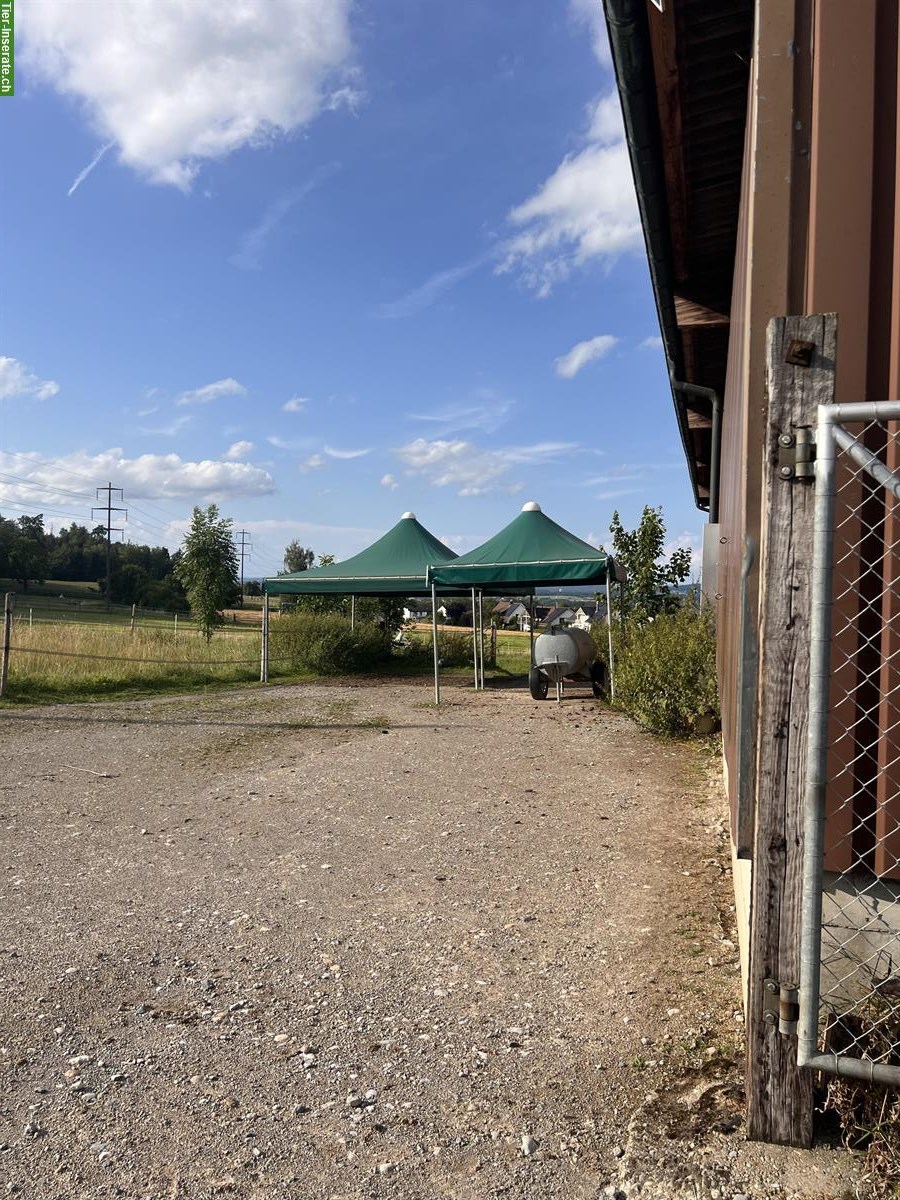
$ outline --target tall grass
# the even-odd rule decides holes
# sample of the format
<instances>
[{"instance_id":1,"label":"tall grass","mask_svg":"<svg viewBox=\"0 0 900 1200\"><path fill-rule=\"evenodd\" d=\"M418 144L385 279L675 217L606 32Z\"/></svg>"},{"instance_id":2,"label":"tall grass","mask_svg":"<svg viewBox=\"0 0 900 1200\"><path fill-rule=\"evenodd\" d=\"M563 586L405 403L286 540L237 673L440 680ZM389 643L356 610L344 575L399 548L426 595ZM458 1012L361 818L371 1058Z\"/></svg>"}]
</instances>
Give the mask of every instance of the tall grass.
<instances>
[{"instance_id":1,"label":"tall grass","mask_svg":"<svg viewBox=\"0 0 900 1200\"><path fill-rule=\"evenodd\" d=\"M132 634L126 623L33 622L19 618L13 624L8 700L31 703L94 699L117 695L191 690L205 687L254 682L259 679L260 630L227 626L206 643L194 625L179 620L177 635L172 626L137 626ZM292 679L358 672L389 675L430 675L432 660L431 634L421 631L409 632L407 649L388 652L380 629L362 622L351 635L348 622L340 618L279 617L271 621L269 679ZM466 676L472 665L472 633L443 629L438 636L443 671ZM528 637L503 633L498 636L497 665L488 675L525 675L529 664ZM489 651L489 634L486 630L485 649Z\"/></svg>"},{"instance_id":2,"label":"tall grass","mask_svg":"<svg viewBox=\"0 0 900 1200\"><path fill-rule=\"evenodd\" d=\"M136 628L134 632L118 624L92 625L37 623L32 627L17 621L13 629L9 679L10 699L45 700L98 696L130 690L159 690L219 682L243 682L259 678L259 633L237 631L215 637L208 645L194 628L182 631Z\"/></svg>"}]
</instances>

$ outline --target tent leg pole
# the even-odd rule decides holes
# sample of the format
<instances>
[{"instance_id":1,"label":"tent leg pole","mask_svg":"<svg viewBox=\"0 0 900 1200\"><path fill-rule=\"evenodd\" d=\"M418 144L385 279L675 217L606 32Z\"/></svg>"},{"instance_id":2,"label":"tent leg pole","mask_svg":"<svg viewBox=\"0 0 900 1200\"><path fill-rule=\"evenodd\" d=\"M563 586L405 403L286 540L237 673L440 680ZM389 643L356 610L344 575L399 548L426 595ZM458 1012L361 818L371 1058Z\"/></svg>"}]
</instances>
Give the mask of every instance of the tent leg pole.
<instances>
[{"instance_id":1,"label":"tent leg pole","mask_svg":"<svg viewBox=\"0 0 900 1200\"><path fill-rule=\"evenodd\" d=\"M534 604L535 594L533 589L530 598L529 629L530 668L534 666L534 650L533 646L534 638L534 633L533 629L534 623Z\"/></svg>"},{"instance_id":2,"label":"tent leg pole","mask_svg":"<svg viewBox=\"0 0 900 1200\"><path fill-rule=\"evenodd\" d=\"M611 593L609 576L607 573L606 586L607 618L610 677L610 697L613 701L615 697L615 668L612 626Z\"/></svg>"},{"instance_id":3,"label":"tent leg pole","mask_svg":"<svg viewBox=\"0 0 900 1200\"><path fill-rule=\"evenodd\" d=\"M351 633L355 628L355 595L351 595L351 608L350 623Z\"/></svg>"},{"instance_id":4,"label":"tent leg pole","mask_svg":"<svg viewBox=\"0 0 900 1200\"><path fill-rule=\"evenodd\" d=\"M439 658L438 647L437 618L436 586L432 582L432 621L433 643L435 704L439 706L440 702Z\"/></svg>"},{"instance_id":5,"label":"tent leg pole","mask_svg":"<svg viewBox=\"0 0 900 1200\"><path fill-rule=\"evenodd\" d=\"M262 622L261 635L261 650L260 683L268 683L269 616L268 603L268 594L264 592L263 597Z\"/></svg>"},{"instance_id":6,"label":"tent leg pole","mask_svg":"<svg viewBox=\"0 0 900 1200\"><path fill-rule=\"evenodd\" d=\"M480 686L483 691L485 686L484 671L484 630L483 607L483 592L479 592L478 601L478 622L479 644L480 666L481 677Z\"/></svg>"},{"instance_id":7,"label":"tent leg pole","mask_svg":"<svg viewBox=\"0 0 900 1200\"><path fill-rule=\"evenodd\" d=\"M471 588L472 620L473 660L474 668L474 685L477 691L479 687L479 675L478 652L475 611L476 611L476 598L475 587Z\"/></svg>"}]
</instances>

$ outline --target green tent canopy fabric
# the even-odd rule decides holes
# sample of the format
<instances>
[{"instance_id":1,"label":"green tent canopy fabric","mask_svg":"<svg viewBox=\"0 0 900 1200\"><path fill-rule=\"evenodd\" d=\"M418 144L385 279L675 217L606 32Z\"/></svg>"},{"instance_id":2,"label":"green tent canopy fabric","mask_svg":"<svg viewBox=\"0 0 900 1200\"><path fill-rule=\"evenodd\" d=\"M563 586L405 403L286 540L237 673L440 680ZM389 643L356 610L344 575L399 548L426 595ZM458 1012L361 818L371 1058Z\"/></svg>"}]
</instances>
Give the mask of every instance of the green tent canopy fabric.
<instances>
[{"instance_id":1,"label":"green tent canopy fabric","mask_svg":"<svg viewBox=\"0 0 900 1200\"><path fill-rule=\"evenodd\" d=\"M428 567L442 565L456 559L456 554L421 525L413 513L407 512L388 532L366 549L342 562L265 579L263 583L264 590L271 595L288 594L398 595L409 596L423 595L431 589L425 584Z\"/></svg>"},{"instance_id":2,"label":"green tent canopy fabric","mask_svg":"<svg viewBox=\"0 0 900 1200\"><path fill-rule=\"evenodd\" d=\"M566 530L543 513L538 504L529 501L512 522L482 545L449 563L431 565L427 581L443 588L453 587L461 591L471 587L494 594L554 585L601 584L623 578L621 570L612 558Z\"/></svg>"}]
</instances>

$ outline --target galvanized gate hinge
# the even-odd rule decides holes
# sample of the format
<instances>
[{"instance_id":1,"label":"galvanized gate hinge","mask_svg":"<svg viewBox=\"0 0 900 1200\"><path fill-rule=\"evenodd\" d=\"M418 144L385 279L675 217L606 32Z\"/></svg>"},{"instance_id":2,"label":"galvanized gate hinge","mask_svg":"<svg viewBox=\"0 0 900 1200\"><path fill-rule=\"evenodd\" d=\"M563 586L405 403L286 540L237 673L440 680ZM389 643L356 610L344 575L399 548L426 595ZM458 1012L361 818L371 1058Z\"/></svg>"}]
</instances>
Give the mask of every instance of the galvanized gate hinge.
<instances>
[{"instance_id":1,"label":"galvanized gate hinge","mask_svg":"<svg viewBox=\"0 0 900 1200\"><path fill-rule=\"evenodd\" d=\"M801 480L806 481L814 480L816 452L815 433L813 429L799 427L792 431L778 434L778 471L781 478L787 481Z\"/></svg>"},{"instance_id":2,"label":"galvanized gate hinge","mask_svg":"<svg viewBox=\"0 0 900 1200\"><path fill-rule=\"evenodd\" d=\"M793 984L784 985L771 978L764 980L764 1005L763 1018L766 1024L773 1025L777 1024L779 1033L785 1036L796 1034L799 1015L799 991L797 986Z\"/></svg>"}]
</instances>

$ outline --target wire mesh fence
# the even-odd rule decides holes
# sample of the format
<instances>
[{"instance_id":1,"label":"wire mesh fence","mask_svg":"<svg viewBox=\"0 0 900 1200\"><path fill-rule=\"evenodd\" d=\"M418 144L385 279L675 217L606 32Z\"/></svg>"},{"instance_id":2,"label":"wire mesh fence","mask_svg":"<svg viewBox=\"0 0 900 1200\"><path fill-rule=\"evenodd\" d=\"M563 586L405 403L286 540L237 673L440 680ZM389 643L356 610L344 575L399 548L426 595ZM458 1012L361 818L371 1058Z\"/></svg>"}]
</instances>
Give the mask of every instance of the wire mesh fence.
<instances>
[{"instance_id":1,"label":"wire mesh fence","mask_svg":"<svg viewBox=\"0 0 900 1200\"><path fill-rule=\"evenodd\" d=\"M812 585L811 682L803 911L803 975L801 982L800 1062L828 1072L900 1085L900 499L900 406L845 405L822 408L817 438L816 527Z\"/></svg>"}]
</instances>

